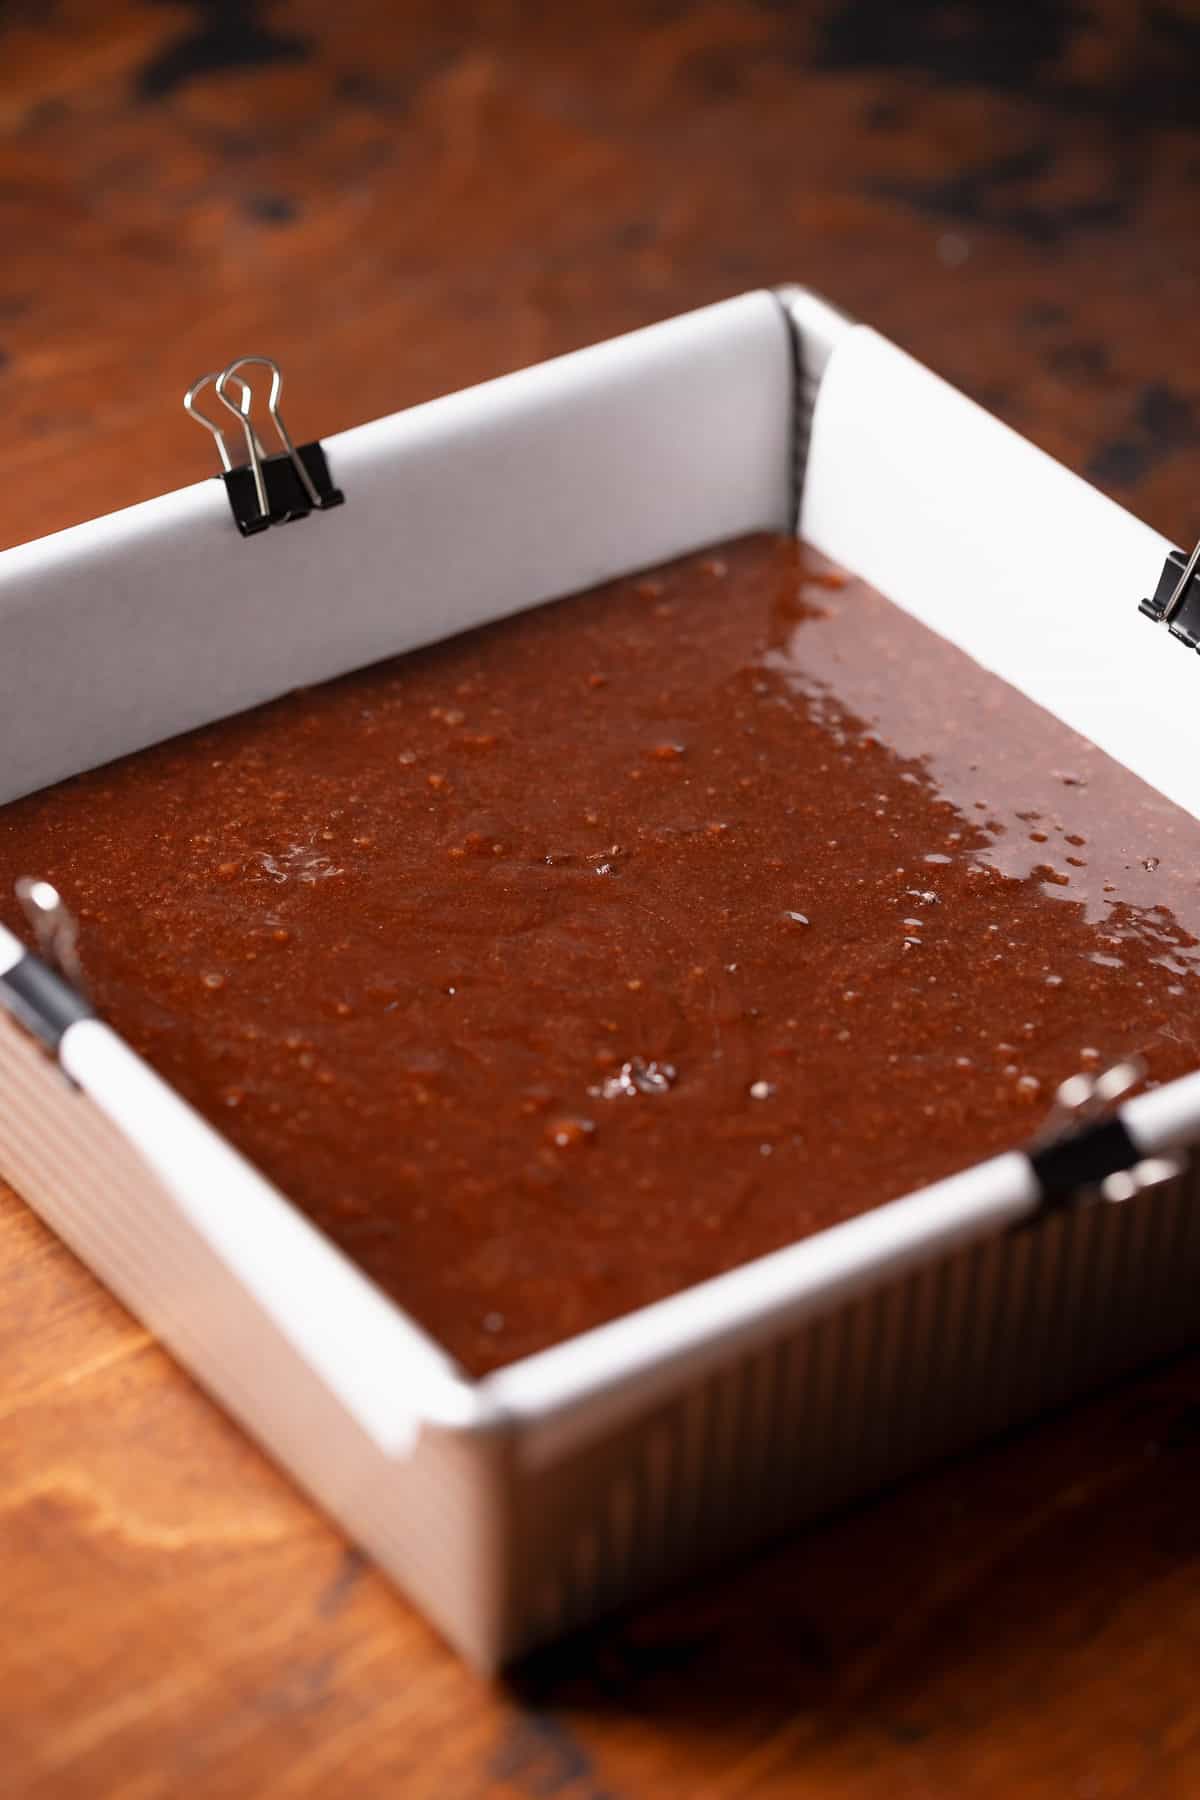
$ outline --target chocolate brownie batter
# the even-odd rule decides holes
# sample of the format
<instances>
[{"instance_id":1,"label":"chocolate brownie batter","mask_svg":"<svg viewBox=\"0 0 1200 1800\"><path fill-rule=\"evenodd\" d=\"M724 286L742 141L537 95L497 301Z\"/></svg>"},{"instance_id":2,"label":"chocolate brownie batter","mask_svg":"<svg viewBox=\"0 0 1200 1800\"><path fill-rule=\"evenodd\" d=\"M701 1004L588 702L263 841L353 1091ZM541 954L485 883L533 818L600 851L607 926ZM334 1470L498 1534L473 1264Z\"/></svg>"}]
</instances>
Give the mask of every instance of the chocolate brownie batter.
<instances>
[{"instance_id":1,"label":"chocolate brownie batter","mask_svg":"<svg viewBox=\"0 0 1200 1800\"><path fill-rule=\"evenodd\" d=\"M191 734L0 810L0 891L23 872L49 876L80 916L82 955L98 1010L323 1229L473 1371L481 1373L1026 1140L1066 1075L1138 1051L1160 1081L1200 1064L1200 825L859 582L791 542L762 536L558 603Z\"/></svg>"}]
</instances>

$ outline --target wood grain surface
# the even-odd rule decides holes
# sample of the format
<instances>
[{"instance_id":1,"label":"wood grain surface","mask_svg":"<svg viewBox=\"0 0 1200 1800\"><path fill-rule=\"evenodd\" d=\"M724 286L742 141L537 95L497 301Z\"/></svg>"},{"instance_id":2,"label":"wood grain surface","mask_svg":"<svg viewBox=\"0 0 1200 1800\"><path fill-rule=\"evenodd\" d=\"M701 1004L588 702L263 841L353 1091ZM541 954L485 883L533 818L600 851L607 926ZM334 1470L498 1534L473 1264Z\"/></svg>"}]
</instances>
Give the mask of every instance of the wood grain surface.
<instances>
[{"instance_id":1,"label":"wood grain surface","mask_svg":"<svg viewBox=\"0 0 1200 1800\"><path fill-rule=\"evenodd\" d=\"M1200 7L1124 0L1026 0L1011 6L928 0L624 0L554 7L503 0L257 5L231 0L12 0L0 10L0 531L13 543L204 475L211 447L178 408L187 381L240 351L267 349L284 361L292 430L317 435L764 281L803 279L863 316L1175 537L1200 530ZM838 1519L720 1578L550 1653L505 1687L485 1687L198 1392L10 1193L0 1191L0 1794L49 1800L336 1795L575 1800L1019 1796L1096 1800L1200 1793L1200 1363L1180 1361Z\"/></svg>"}]
</instances>

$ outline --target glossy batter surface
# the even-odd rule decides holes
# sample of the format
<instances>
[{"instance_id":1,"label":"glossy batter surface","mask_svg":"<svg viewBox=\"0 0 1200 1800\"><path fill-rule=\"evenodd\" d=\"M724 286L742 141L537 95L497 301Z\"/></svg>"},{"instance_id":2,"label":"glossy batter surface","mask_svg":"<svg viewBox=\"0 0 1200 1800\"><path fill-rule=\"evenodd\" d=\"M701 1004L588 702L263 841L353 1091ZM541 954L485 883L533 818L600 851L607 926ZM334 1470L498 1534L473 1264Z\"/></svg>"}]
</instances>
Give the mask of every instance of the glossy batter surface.
<instances>
[{"instance_id":1,"label":"glossy batter surface","mask_svg":"<svg viewBox=\"0 0 1200 1800\"><path fill-rule=\"evenodd\" d=\"M793 543L759 536L513 619L181 738L0 810L0 891L28 871L54 879L79 914L90 989L101 1012L336 1242L476 1373L514 1359L1023 1141L1037 1126L1061 1078L1137 1050L1160 1081L1200 1064L1200 825L883 599Z\"/></svg>"}]
</instances>

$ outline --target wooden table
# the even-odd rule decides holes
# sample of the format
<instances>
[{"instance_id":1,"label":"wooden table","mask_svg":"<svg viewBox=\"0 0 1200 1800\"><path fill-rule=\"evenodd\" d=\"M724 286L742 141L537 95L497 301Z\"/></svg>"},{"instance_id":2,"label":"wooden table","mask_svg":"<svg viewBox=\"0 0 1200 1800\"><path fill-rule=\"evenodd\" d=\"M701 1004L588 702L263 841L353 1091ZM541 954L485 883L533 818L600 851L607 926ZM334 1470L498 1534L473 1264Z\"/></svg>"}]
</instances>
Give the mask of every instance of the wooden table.
<instances>
[{"instance_id":1,"label":"wooden table","mask_svg":"<svg viewBox=\"0 0 1200 1800\"><path fill-rule=\"evenodd\" d=\"M8 9L0 40L6 148L0 172L0 489L6 542L35 535L204 475L212 447L179 411L186 382L239 352L269 348L288 371L288 418L301 436L329 431L755 284L800 277L874 322L1072 465L1176 536L1200 529L1200 159L1197 6L917 4L643 0L545 8L509 0L267 5L63 1ZM1200 1793L1200 1363L1185 1360L852 1513L730 1575L551 1654L508 1689L486 1688L197 1391L10 1193L0 1194L0 1545L0 1791L9 1797L390 1796L704 1800L1013 1795L1087 1799Z\"/></svg>"}]
</instances>

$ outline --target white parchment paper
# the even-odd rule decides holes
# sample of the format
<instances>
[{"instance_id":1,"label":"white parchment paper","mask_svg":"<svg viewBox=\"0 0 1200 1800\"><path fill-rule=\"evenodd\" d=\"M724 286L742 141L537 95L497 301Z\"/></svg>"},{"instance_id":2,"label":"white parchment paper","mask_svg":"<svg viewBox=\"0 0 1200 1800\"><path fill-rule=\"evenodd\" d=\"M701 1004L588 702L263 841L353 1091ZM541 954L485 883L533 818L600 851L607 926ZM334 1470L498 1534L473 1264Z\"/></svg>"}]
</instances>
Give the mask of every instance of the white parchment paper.
<instances>
[{"instance_id":1,"label":"white parchment paper","mask_svg":"<svg viewBox=\"0 0 1200 1800\"><path fill-rule=\"evenodd\" d=\"M0 802L274 696L728 536L788 523L792 361L783 311L773 294L759 292L699 311L324 440L346 506L242 540L232 523L223 486L211 480L0 555Z\"/></svg>"},{"instance_id":2,"label":"white parchment paper","mask_svg":"<svg viewBox=\"0 0 1200 1800\"><path fill-rule=\"evenodd\" d=\"M818 393L801 518L802 535L1187 809L1200 816L1200 659L1136 611L1140 598L1154 591L1168 542L868 328L859 326L841 338Z\"/></svg>"}]
</instances>

